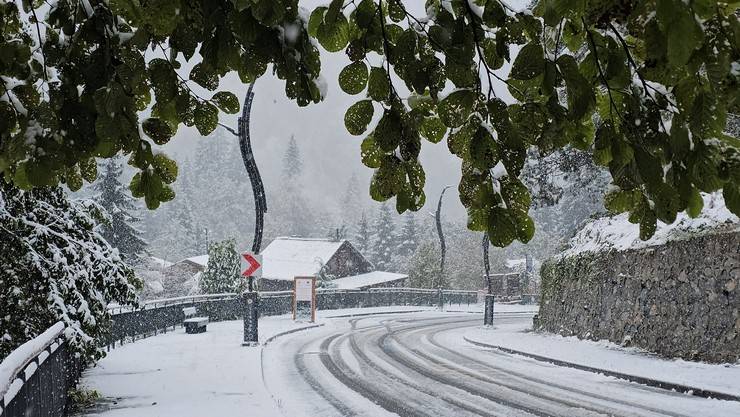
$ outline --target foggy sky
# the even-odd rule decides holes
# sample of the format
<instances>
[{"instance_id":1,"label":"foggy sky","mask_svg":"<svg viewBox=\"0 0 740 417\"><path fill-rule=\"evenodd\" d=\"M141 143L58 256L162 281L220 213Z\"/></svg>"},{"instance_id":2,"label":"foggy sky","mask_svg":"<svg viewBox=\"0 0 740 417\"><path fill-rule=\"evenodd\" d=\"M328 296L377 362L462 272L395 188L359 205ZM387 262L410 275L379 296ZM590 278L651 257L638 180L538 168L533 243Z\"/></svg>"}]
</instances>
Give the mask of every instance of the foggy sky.
<instances>
[{"instance_id":1,"label":"foggy sky","mask_svg":"<svg viewBox=\"0 0 740 417\"><path fill-rule=\"evenodd\" d=\"M303 158L308 193L325 201L341 201L348 179L354 171L361 182L361 190L371 202L368 189L373 170L362 165L359 146L366 135L352 136L345 129L343 120L346 109L355 102L365 98L365 92L352 96L345 93L339 88L337 78L342 68L350 62L343 52L329 53L319 46L322 61L321 74L328 85L326 96L322 102L303 107L286 98L284 90L285 82L272 75L271 68L256 82L251 118L251 135L255 158L266 183L276 183L280 173L283 155L291 136L294 134ZM422 212L433 212L443 186L454 185L454 190L445 194L444 211L449 220L465 222L466 214L456 191L460 176L460 159L449 153L445 139L436 145L422 139L422 149L419 159L426 172L426 204ZM163 149L180 163L192 155L201 136L196 129L181 126L176 135ZM227 90L236 94L242 104L247 88L235 74L229 74L221 81L219 90ZM508 102L511 97L503 84L494 80L496 94ZM423 0L406 2L411 12L417 15L423 13ZM221 113L220 122L235 128L238 115L229 115ZM399 94L407 96L408 92L399 78L393 75ZM186 79L190 69L197 62L195 58L179 71ZM380 113L376 104L375 116L366 133L372 132ZM312 11L315 1L301 1L300 5ZM209 98L209 93L191 83L194 90ZM376 55L369 57L373 65L380 65L380 58ZM510 67L506 65L496 73L505 76ZM516 5L527 1L519 0L510 2ZM245 171L244 180L249 181Z\"/></svg>"}]
</instances>

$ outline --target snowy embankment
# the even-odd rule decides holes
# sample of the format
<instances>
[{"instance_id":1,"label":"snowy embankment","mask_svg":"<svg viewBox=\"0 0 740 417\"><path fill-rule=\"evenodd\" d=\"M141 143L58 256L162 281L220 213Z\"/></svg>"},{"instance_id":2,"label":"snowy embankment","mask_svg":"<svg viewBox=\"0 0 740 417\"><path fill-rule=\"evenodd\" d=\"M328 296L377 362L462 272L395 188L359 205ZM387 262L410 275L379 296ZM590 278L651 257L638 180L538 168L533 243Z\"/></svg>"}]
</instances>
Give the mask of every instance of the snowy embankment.
<instances>
[{"instance_id":1,"label":"snowy embankment","mask_svg":"<svg viewBox=\"0 0 740 417\"><path fill-rule=\"evenodd\" d=\"M717 192L710 194L702 193L704 204L701 214L695 218L691 218L684 212L678 214L674 223L668 224L658 221L657 229L653 237L645 241L639 239L639 225L630 223L628 219L628 213L623 213L615 216L603 217L589 222L570 239L569 246L560 256L570 256L585 252L595 252L613 249L619 251L660 245L672 240L678 240L695 235L709 233L717 231L727 232L740 230L740 219L728 210L721 193Z\"/></svg>"},{"instance_id":2,"label":"snowy embankment","mask_svg":"<svg viewBox=\"0 0 740 417\"><path fill-rule=\"evenodd\" d=\"M734 395L740 394L740 364L719 365L706 363L664 359L636 348L625 348L607 341L587 341L572 337L530 332L531 324L516 323L495 325L491 329L481 328L463 331L463 336L472 341L513 350L532 355L536 355L584 366L682 385Z\"/></svg>"}]
</instances>

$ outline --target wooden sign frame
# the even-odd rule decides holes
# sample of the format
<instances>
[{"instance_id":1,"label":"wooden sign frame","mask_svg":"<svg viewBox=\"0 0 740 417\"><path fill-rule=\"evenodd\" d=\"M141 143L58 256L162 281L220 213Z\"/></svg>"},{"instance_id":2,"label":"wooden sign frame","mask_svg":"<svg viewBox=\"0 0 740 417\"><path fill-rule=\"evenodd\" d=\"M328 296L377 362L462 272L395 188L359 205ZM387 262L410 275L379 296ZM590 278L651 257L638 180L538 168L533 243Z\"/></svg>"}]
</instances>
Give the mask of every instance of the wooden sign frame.
<instances>
[{"instance_id":1,"label":"wooden sign frame","mask_svg":"<svg viewBox=\"0 0 740 417\"><path fill-rule=\"evenodd\" d=\"M298 304L297 296L297 292L298 280L311 280L311 313L311 318L310 322L315 322L316 310L316 276L305 276L303 277L294 277L292 312L293 314L293 320L296 320L297 302Z\"/></svg>"}]
</instances>

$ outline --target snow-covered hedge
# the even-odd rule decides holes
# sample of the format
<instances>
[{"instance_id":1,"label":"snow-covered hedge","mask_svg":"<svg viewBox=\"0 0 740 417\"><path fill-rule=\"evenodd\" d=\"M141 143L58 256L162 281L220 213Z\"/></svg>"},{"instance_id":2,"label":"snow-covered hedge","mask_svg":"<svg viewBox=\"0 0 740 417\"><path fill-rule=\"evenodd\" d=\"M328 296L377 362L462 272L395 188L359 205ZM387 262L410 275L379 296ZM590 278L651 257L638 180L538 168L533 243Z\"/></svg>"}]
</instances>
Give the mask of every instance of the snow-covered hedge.
<instances>
[{"instance_id":1,"label":"snow-covered hedge","mask_svg":"<svg viewBox=\"0 0 740 417\"><path fill-rule=\"evenodd\" d=\"M695 218L691 218L684 212L678 214L675 222L671 224L665 224L659 221L655 234L649 239L644 241L639 238L639 226L629 222L627 213L595 219L585 224L569 242L569 246L560 256L570 256L585 252L595 252L613 249L619 251L663 244L668 241L681 239L697 235L718 231L733 231L740 230L740 221L737 216L730 212L725 205L721 192L708 194L702 193L704 207L699 216Z\"/></svg>"},{"instance_id":2,"label":"snow-covered hedge","mask_svg":"<svg viewBox=\"0 0 740 417\"><path fill-rule=\"evenodd\" d=\"M61 320L66 326L65 335L73 347L92 360L103 355L96 341L108 328L107 303L114 302L124 305L137 302L135 288L138 284L131 269L122 262L117 250L113 248L94 230L101 208L90 201L79 202L69 201L61 188L39 188L32 191L23 191L9 185L0 176L0 359L25 342L39 335L56 322Z\"/></svg>"}]
</instances>

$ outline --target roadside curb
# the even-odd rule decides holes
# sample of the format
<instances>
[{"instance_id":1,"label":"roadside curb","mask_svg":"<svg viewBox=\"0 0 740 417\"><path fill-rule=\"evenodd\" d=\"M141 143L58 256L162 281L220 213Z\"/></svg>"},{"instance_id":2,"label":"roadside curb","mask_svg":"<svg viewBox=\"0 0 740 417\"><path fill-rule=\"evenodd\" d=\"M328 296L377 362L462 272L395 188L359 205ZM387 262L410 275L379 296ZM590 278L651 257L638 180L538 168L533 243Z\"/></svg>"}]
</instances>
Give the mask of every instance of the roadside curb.
<instances>
[{"instance_id":1,"label":"roadside curb","mask_svg":"<svg viewBox=\"0 0 740 417\"><path fill-rule=\"evenodd\" d=\"M645 385L705 398L712 398L716 399L740 402L740 396L717 391L704 389L645 377L627 374L609 370L597 368L526 352L481 342L462 336L465 341L476 346L499 350L506 353L518 355L560 366L567 367L617 378Z\"/></svg>"},{"instance_id":2,"label":"roadside curb","mask_svg":"<svg viewBox=\"0 0 740 417\"><path fill-rule=\"evenodd\" d=\"M264 341L260 346L265 346L277 339L284 336L298 332L312 329L324 326L324 323L316 324L297 328L281 332L271 336Z\"/></svg>"},{"instance_id":3,"label":"roadside curb","mask_svg":"<svg viewBox=\"0 0 740 417\"><path fill-rule=\"evenodd\" d=\"M321 317L324 319L345 318L352 317L357 317L377 315L399 314L408 313L414 313L432 311L436 310L426 309L428 310L413 310L391 311L387 311L368 313L357 313L341 315Z\"/></svg>"}]
</instances>

